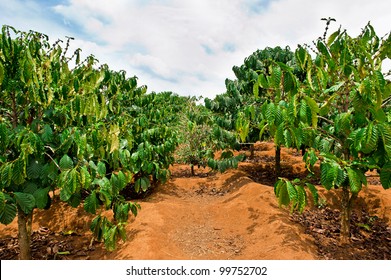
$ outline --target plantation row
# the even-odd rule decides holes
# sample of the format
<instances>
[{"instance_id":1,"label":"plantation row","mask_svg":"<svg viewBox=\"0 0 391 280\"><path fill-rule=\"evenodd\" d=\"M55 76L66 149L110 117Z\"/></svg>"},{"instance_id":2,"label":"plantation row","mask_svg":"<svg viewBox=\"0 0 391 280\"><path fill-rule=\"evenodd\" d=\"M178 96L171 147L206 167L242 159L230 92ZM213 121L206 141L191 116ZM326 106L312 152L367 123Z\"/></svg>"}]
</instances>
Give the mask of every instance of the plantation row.
<instances>
[{"instance_id":1,"label":"plantation row","mask_svg":"<svg viewBox=\"0 0 391 280\"><path fill-rule=\"evenodd\" d=\"M276 147L276 178L281 176L280 157L281 146L300 149L311 177L315 167L320 162L321 183L328 190L337 188L342 190L342 242L349 242L349 225L351 206L366 181L365 172L374 169L378 170L384 189L391 186L391 133L389 105L391 92L390 73L382 73L383 61L391 59L391 36L379 38L369 23L355 39L341 28L327 37L327 31L332 19L327 19L325 34L310 45L299 46L293 53L289 48L268 48L257 51L247 58L242 66L233 68L236 80L226 80L226 92L212 100L205 98L205 106L197 105L195 97L181 97L170 92L147 93L147 86L138 86L136 77L128 77L124 71L113 71L106 65L101 65L92 55L81 61L79 49L69 54L70 39L50 44L48 36L35 32L22 32L3 25L0 44L0 223L8 224L18 217L20 259L31 258L30 245L31 227L34 209L49 209L55 190L59 190L61 200L75 207L82 205L86 211L97 215L90 225L96 240L103 241L108 250L114 250L118 239L126 239L125 227L130 215L137 215L140 205L129 201L139 194L147 192L159 183L164 183L170 176L169 168L175 161L190 164L193 175L195 166L207 166L222 172L229 168L236 167L243 156L233 156L233 150L239 150L242 143L253 143L259 140L274 140ZM317 189L306 179L290 181L281 177L275 185L275 192L280 205L291 205L292 210L303 211L307 200L307 187L317 201ZM101 212L112 209L113 216L110 220ZM215 157L216 151L222 151L220 159Z\"/></svg>"}]
</instances>

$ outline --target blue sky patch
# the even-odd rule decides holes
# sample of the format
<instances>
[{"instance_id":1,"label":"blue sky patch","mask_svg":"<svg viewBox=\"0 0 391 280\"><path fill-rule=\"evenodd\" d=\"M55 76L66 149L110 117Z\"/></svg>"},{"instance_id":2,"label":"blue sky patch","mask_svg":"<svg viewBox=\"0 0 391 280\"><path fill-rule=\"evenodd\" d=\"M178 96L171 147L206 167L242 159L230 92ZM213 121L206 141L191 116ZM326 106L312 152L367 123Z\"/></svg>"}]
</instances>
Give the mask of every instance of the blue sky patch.
<instances>
[{"instance_id":1,"label":"blue sky patch","mask_svg":"<svg viewBox=\"0 0 391 280\"><path fill-rule=\"evenodd\" d=\"M275 1L277 0L245 0L245 4L248 12L250 15L256 15L265 12L269 6L271 2Z\"/></svg>"},{"instance_id":2,"label":"blue sky patch","mask_svg":"<svg viewBox=\"0 0 391 280\"><path fill-rule=\"evenodd\" d=\"M213 55L214 53L213 49L209 46L205 44L201 44L201 46L206 54L209 55Z\"/></svg>"},{"instance_id":3,"label":"blue sky patch","mask_svg":"<svg viewBox=\"0 0 391 280\"><path fill-rule=\"evenodd\" d=\"M178 80L175 78L174 77L170 78L164 76L160 74L155 71L148 65L141 65L136 67L141 72L150 76L155 79L155 78L161 80L166 81L172 83L178 83ZM140 76L142 75L136 74L136 76Z\"/></svg>"},{"instance_id":4,"label":"blue sky patch","mask_svg":"<svg viewBox=\"0 0 391 280\"><path fill-rule=\"evenodd\" d=\"M226 52L232 53L236 51L236 47L234 43L225 43L223 47L223 50Z\"/></svg>"}]
</instances>

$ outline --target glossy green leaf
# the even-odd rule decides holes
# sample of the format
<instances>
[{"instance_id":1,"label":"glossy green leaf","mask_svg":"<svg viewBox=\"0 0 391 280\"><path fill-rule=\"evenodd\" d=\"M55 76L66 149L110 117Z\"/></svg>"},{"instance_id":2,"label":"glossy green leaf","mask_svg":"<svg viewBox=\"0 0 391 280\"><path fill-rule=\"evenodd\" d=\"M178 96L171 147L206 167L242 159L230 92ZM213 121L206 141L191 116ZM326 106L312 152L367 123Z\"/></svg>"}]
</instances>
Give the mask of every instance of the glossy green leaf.
<instances>
[{"instance_id":1,"label":"glossy green leaf","mask_svg":"<svg viewBox=\"0 0 391 280\"><path fill-rule=\"evenodd\" d=\"M362 182L360 178L360 175L358 174L360 171L352 169L353 168L347 168L347 172L349 180L349 184L351 192L357 194L362 188Z\"/></svg>"},{"instance_id":2,"label":"glossy green leaf","mask_svg":"<svg viewBox=\"0 0 391 280\"><path fill-rule=\"evenodd\" d=\"M97 166L97 171L99 175L103 177L106 176L106 166L104 162L99 162Z\"/></svg>"},{"instance_id":3,"label":"glossy green leaf","mask_svg":"<svg viewBox=\"0 0 391 280\"><path fill-rule=\"evenodd\" d=\"M32 194L17 192L15 192L14 195L16 202L20 208L21 208L24 213L28 214L34 209L35 205L35 199L33 195Z\"/></svg>"},{"instance_id":4,"label":"glossy green leaf","mask_svg":"<svg viewBox=\"0 0 391 280\"><path fill-rule=\"evenodd\" d=\"M68 170L73 168L73 162L71 158L67 155L64 155L60 160L59 165L62 171Z\"/></svg>"},{"instance_id":5,"label":"glossy green leaf","mask_svg":"<svg viewBox=\"0 0 391 280\"><path fill-rule=\"evenodd\" d=\"M0 211L0 223L7 225L11 223L15 218L17 214L17 209L16 204L10 203L6 203L2 211Z\"/></svg>"},{"instance_id":6,"label":"glossy green leaf","mask_svg":"<svg viewBox=\"0 0 391 280\"><path fill-rule=\"evenodd\" d=\"M24 159L20 158L14 162L13 165L12 175L12 179L15 184L20 185L24 183L25 182L26 174L26 167Z\"/></svg>"},{"instance_id":7,"label":"glossy green leaf","mask_svg":"<svg viewBox=\"0 0 391 280\"><path fill-rule=\"evenodd\" d=\"M148 178L144 177L143 177L136 180L135 185L135 190L138 194L140 191L141 190L145 192L150 186L150 182Z\"/></svg>"},{"instance_id":8,"label":"glossy green leaf","mask_svg":"<svg viewBox=\"0 0 391 280\"><path fill-rule=\"evenodd\" d=\"M27 176L31 179L37 179L41 176L43 168L43 165L37 160L31 160L27 167L26 172L27 172Z\"/></svg>"},{"instance_id":9,"label":"glossy green leaf","mask_svg":"<svg viewBox=\"0 0 391 280\"><path fill-rule=\"evenodd\" d=\"M47 208L48 204L49 204L51 199L49 195L50 188L48 187L46 188L38 188L33 194L37 208L42 209L43 209Z\"/></svg>"},{"instance_id":10,"label":"glossy green leaf","mask_svg":"<svg viewBox=\"0 0 391 280\"><path fill-rule=\"evenodd\" d=\"M95 191L92 192L92 193L88 195L84 201L84 208L86 212L93 214L95 214L97 209L98 209L99 205L99 201L97 195Z\"/></svg>"}]
</instances>

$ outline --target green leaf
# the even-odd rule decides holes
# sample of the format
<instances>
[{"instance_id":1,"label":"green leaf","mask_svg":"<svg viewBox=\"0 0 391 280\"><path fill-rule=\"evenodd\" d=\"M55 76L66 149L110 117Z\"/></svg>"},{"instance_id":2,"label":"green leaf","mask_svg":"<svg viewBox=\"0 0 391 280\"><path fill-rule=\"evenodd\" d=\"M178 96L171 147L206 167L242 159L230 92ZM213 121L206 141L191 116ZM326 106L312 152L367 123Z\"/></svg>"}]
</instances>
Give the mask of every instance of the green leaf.
<instances>
[{"instance_id":1,"label":"green leaf","mask_svg":"<svg viewBox=\"0 0 391 280\"><path fill-rule=\"evenodd\" d=\"M67 203L71 206L75 208L79 206L81 202L81 194L79 193L74 193L74 195L73 193L69 199L68 199Z\"/></svg>"},{"instance_id":2,"label":"green leaf","mask_svg":"<svg viewBox=\"0 0 391 280\"><path fill-rule=\"evenodd\" d=\"M271 125L275 124L276 107L277 106L273 103L271 103L267 105L266 110L266 118L269 125Z\"/></svg>"},{"instance_id":3,"label":"green leaf","mask_svg":"<svg viewBox=\"0 0 391 280\"><path fill-rule=\"evenodd\" d=\"M110 153L112 153L117 150L119 149L119 139L120 129L118 125L112 125L110 128L111 142L110 149Z\"/></svg>"},{"instance_id":4,"label":"green leaf","mask_svg":"<svg viewBox=\"0 0 391 280\"><path fill-rule=\"evenodd\" d=\"M103 233L106 227L106 225L108 222L106 217L99 215L96 217L95 217L91 223L90 228L93 233L93 234L97 241L102 241L103 237Z\"/></svg>"},{"instance_id":5,"label":"green leaf","mask_svg":"<svg viewBox=\"0 0 391 280\"><path fill-rule=\"evenodd\" d=\"M388 162L381 168L380 173L380 177L381 183L384 189L388 189L391 188L391 162Z\"/></svg>"},{"instance_id":6,"label":"green leaf","mask_svg":"<svg viewBox=\"0 0 391 280\"><path fill-rule=\"evenodd\" d=\"M329 47L332 44L339 35L340 34L340 30L339 29L333 33L328 37L327 44Z\"/></svg>"},{"instance_id":7,"label":"green leaf","mask_svg":"<svg viewBox=\"0 0 391 280\"><path fill-rule=\"evenodd\" d=\"M42 136L41 136L43 141L46 143L48 143L52 141L53 139L53 131L50 126L46 124L45 126L44 124L43 131Z\"/></svg>"},{"instance_id":8,"label":"green leaf","mask_svg":"<svg viewBox=\"0 0 391 280\"><path fill-rule=\"evenodd\" d=\"M300 47L296 50L295 54L296 58L301 69L304 70L306 65L307 59L309 56L309 55L305 49L301 47Z\"/></svg>"},{"instance_id":9,"label":"green leaf","mask_svg":"<svg viewBox=\"0 0 391 280\"><path fill-rule=\"evenodd\" d=\"M113 199L111 194L109 190L101 188L99 191L99 198L105 205L106 209L109 209L111 205Z\"/></svg>"},{"instance_id":10,"label":"green leaf","mask_svg":"<svg viewBox=\"0 0 391 280\"><path fill-rule=\"evenodd\" d=\"M273 88L278 89L279 89L281 84L282 78L282 72L280 67L274 66L276 67L272 67L272 72L271 77L273 84Z\"/></svg>"},{"instance_id":11,"label":"green leaf","mask_svg":"<svg viewBox=\"0 0 391 280\"><path fill-rule=\"evenodd\" d=\"M96 191L94 191L89 195L87 196L84 202L84 208L86 212L93 214L95 214L97 209L98 209L99 205L99 201L97 195L96 196Z\"/></svg>"},{"instance_id":12,"label":"green leaf","mask_svg":"<svg viewBox=\"0 0 391 280\"><path fill-rule=\"evenodd\" d=\"M377 126L377 128L379 132L381 138L386 152L389 158L390 156L391 158L391 129L389 124L385 123L379 123Z\"/></svg>"},{"instance_id":13,"label":"green leaf","mask_svg":"<svg viewBox=\"0 0 391 280\"><path fill-rule=\"evenodd\" d=\"M274 136L274 141L277 147L278 146L285 144L284 134L284 130L285 126L284 123L281 123L277 128L276 132Z\"/></svg>"},{"instance_id":14,"label":"green leaf","mask_svg":"<svg viewBox=\"0 0 391 280\"><path fill-rule=\"evenodd\" d=\"M43 165L37 160L33 159L33 161L32 159L26 169L27 175L30 179L38 179L41 175L43 167Z\"/></svg>"},{"instance_id":15,"label":"green leaf","mask_svg":"<svg viewBox=\"0 0 391 280\"><path fill-rule=\"evenodd\" d=\"M105 177L106 173L106 164L105 166L104 162L99 162L97 166L97 170L98 174L102 177Z\"/></svg>"},{"instance_id":16,"label":"green leaf","mask_svg":"<svg viewBox=\"0 0 391 280\"><path fill-rule=\"evenodd\" d=\"M150 186L150 182L148 178L144 177L140 178L135 182L135 190L138 194L140 191L140 189L145 192Z\"/></svg>"},{"instance_id":17,"label":"green leaf","mask_svg":"<svg viewBox=\"0 0 391 280\"><path fill-rule=\"evenodd\" d=\"M315 100L308 96L304 96L304 98L307 104L310 107L311 111L311 115L312 125L315 129L317 126L318 118L317 114L319 113L319 109L318 105Z\"/></svg>"},{"instance_id":18,"label":"green leaf","mask_svg":"<svg viewBox=\"0 0 391 280\"><path fill-rule=\"evenodd\" d=\"M120 236L123 241L126 241L127 238L126 229L123 225L124 224L119 224L117 229Z\"/></svg>"},{"instance_id":19,"label":"green leaf","mask_svg":"<svg viewBox=\"0 0 391 280\"><path fill-rule=\"evenodd\" d=\"M6 199L4 193L0 191L0 213L4 210L6 203Z\"/></svg>"},{"instance_id":20,"label":"green leaf","mask_svg":"<svg viewBox=\"0 0 391 280\"><path fill-rule=\"evenodd\" d=\"M128 203L131 211L134 216L136 217L138 213L138 210L142 208L141 207L139 204L135 203L132 203L130 202Z\"/></svg>"},{"instance_id":21,"label":"green leaf","mask_svg":"<svg viewBox=\"0 0 391 280\"><path fill-rule=\"evenodd\" d=\"M334 93L338 91L345 83L344 81L340 82L338 84L334 85L327 89L322 92L326 93ZM333 97L332 95L330 98Z\"/></svg>"},{"instance_id":22,"label":"green leaf","mask_svg":"<svg viewBox=\"0 0 391 280\"><path fill-rule=\"evenodd\" d=\"M7 225L11 223L15 218L17 214L17 209L16 204L12 203L6 203L4 208L1 212L0 210L0 223Z\"/></svg>"},{"instance_id":23,"label":"green leaf","mask_svg":"<svg viewBox=\"0 0 391 280\"><path fill-rule=\"evenodd\" d=\"M33 194L37 208L42 209L43 209L47 208L48 204L49 204L51 199L49 195L50 188L48 187L46 188L38 188Z\"/></svg>"},{"instance_id":24,"label":"green leaf","mask_svg":"<svg viewBox=\"0 0 391 280\"><path fill-rule=\"evenodd\" d=\"M327 47L324 43L323 41L319 40L318 40L317 44L317 48L320 52L321 53L329 59L331 56Z\"/></svg>"},{"instance_id":25,"label":"green leaf","mask_svg":"<svg viewBox=\"0 0 391 280\"><path fill-rule=\"evenodd\" d=\"M256 99L257 97L258 99L259 93L259 87L258 82L255 82L253 86L253 93Z\"/></svg>"},{"instance_id":26,"label":"green leaf","mask_svg":"<svg viewBox=\"0 0 391 280\"><path fill-rule=\"evenodd\" d=\"M13 164L11 163L7 163L0 167L1 174L0 172L1 183L3 188L7 188L11 183L12 178L12 174Z\"/></svg>"},{"instance_id":27,"label":"green leaf","mask_svg":"<svg viewBox=\"0 0 391 280\"><path fill-rule=\"evenodd\" d=\"M329 176L328 176L330 168L331 170L331 165L327 163L322 162L320 165L321 173L321 184L328 190L329 190L333 187L332 182L329 181Z\"/></svg>"},{"instance_id":28,"label":"green leaf","mask_svg":"<svg viewBox=\"0 0 391 280\"><path fill-rule=\"evenodd\" d=\"M12 175L12 179L16 185L20 185L24 183L25 182L26 174L26 169L25 162L23 158L20 158L14 162L13 167Z\"/></svg>"},{"instance_id":29,"label":"green leaf","mask_svg":"<svg viewBox=\"0 0 391 280\"><path fill-rule=\"evenodd\" d=\"M306 204L306 193L303 187L299 185L297 186L296 187L297 193L298 205L298 209L299 213L302 213L304 211Z\"/></svg>"},{"instance_id":30,"label":"green leaf","mask_svg":"<svg viewBox=\"0 0 391 280\"><path fill-rule=\"evenodd\" d=\"M118 188L119 190L123 190L126 187L127 183L126 177L122 171L119 171L117 176L118 178Z\"/></svg>"},{"instance_id":31,"label":"green leaf","mask_svg":"<svg viewBox=\"0 0 391 280\"><path fill-rule=\"evenodd\" d=\"M73 162L71 158L67 155L64 155L60 160L59 165L62 171L68 170L73 168Z\"/></svg>"},{"instance_id":32,"label":"green leaf","mask_svg":"<svg viewBox=\"0 0 391 280\"><path fill-rule=\"evenodd\" d=\"M5 123L0 123L0 149L1 147L3 151L5 151L9 143L9 136L10 132L9 132L7 127Z\"/></svg>"},{"instance_id":33,"label":"green leaf","mask_svg":"<svg viewBox=\"0 0 391 280\"><path fill-rule=\"evenodd\" d=\"M14 195L16 202L18 205L22 210L24 212L27 214L28 214L34 209L36 202L35 204L35 199L33 195L32 194L17 192L15 192Z\"/></svg>"},{"instance_id":34,"label":"green leaf","mask_svg":"<svg viewBox=\"0 0 391 280\"><path fill-rule=\"evenodd\" d=\"M313 197L313 199L315 206L318 206L319 204L319 197L318 192L316 188L313 184L307 183L306 184L306 185L309 189Z\"/></svg>"},{"instance_id":35,"label":"green leaf","mask_svg":"<svg viewBox=\"0 0 391 280\"><path fill-rule=\"evenodd\" d=\"M347 170L347 172L349 180L350 188L351 192L356 194L361 190L362 186L362 182L358 173L360 171L352 169L353 168L348 167Z\"/></svg>"},{"instance_id":36,"label":"green leaf","mask_svg":"<svg viewBox=\"0 0 391 280\"><path fill-rule=\"evenodd\" d=\"M363 132L363 137L361 143L362 149L361 147L362 152L367 153L369 153L375 150L377 146L378 140L378 131L376 127L377 126L374 126L372 122L370 122Z\"/></svg>"},{"instance_id":37,"label":"green leaf","mask_svg":"<svg viewBox=\"0 0 391 280\"><path fill-rule=\"evenodd\" d=\"M114 216L116 221L122 222L126 222L128 219L129 215L130 205L127 203L123 204L116 204L114 208Z\"/></svg>"},{"instance_id":38,"label":"green leaf","mask_svg":"<svg viewBox=\"0 0 391 280\"><path fill-rule=\"evenodd\" d=\"M286 181L280 180L276 182L274 189L275 194L278 199L278 202L280 208L283 205L289 205L290 201L290 199L287 188L287 183L285 182Z\"/></svg>"},{"instance_id":39,"label":"green leaf","mask_svg":"<svg viewBox=\"0 0 391 280\"><path fill-rule=\"evenodd\" d=\"M117 226L115 226L111 225L110 227L106 227L106 228L103 234L104 242L106 250L110 251L114 251L116 247L116 243L118 235L117 228Z\"/></svg>"},{"instance_id":40,"label":"green leaf","mask_svg":"<svg viewBox=\"0 0 391 280\"><path fill-rule=\"evenodd\" d=\"M80 168L80 183L82 188L89 189L91 186L92 181L91 176L86 166L84 166Z\"/></svg>"},{"instance_id":41,"label":"green leaf","mask_svg":"<svg viewBox=\"0 0 391 280\"><path fill-rule=\"evenodd\" d=\"M0 61L0 86L1 86L4 79L4 75L5 77L4 72L5 74L4 68L2 63Z\"/></svg>"},{"instance_id":42,"label":"green leaf","mask_svg":"<svg viewBox=\"0 0 391 280\"><path fill-rule=\"evenodd\" d=\"M269 88L269 84L266 78L263 74L260 74L258 77L258 85L262 88L266 89Z\"/></svg>"}]
</instances>

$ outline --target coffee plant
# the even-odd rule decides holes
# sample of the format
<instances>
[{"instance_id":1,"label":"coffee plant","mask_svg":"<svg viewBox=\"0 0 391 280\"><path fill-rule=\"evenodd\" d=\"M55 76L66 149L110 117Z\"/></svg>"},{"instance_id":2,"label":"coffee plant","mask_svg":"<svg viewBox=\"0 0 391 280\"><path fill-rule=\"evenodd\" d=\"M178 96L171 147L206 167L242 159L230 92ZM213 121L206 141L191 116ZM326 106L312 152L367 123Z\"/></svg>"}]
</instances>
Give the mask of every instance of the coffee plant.
<instances>
[{"instance_id":1,"label":"coffee plant","mask_svg":"<svg viewBox=\"0 0 391 280\"><path fill-rule=\"evenodd\" d=\"M218 122L223 120L204 106L196 104L197 99L191 99L186 107L186 111L182 116L181 124L178 128L181 132L182 138L177 153L177 162L190 164L192 177L195 175L194 167L209 167L213 170L223 172L231 168L236 168L239 162L243 160L244 156L240 154L235 157L233 151L239 148L235 134L221 127ZM221 156L217 157L217 152L221 152Z\"/></svg>"},{"instance_id":2,"label":"coffee plant","mask_svg":"<svg viewBox=\"0 0 391 280\"><path fill-rule=\"evenodd\" d=\"M350 217L353 204L362 188L367 185L366 172L370 170L376 170L380 175L382 186L386 189L390 188L391 176L390 161L391 149L391 127L386 115L388 108L388 101L391 94L391 84L382 71L383 61L391 59L391 39L390 35L379 38L369 23L358 37L350 37L346 30L339 29L326 38L326 36L315 41L313 48L299 46L295 53L297 63L306 74L306 78L300 83L296 94L290 97L296 99L298 106L293 116L299 119L299 124L303 129L297 133L305 133L306 144L308 148L304 158L308 168L312 173L316 163L320 163L320 177L322 185L328 190L338 189L341 196L341 243L349 243L350 229ZM302 187L307 186L314 192L313 186L305 182L296 181L292 182L282 179L275 184L275 192L281 204L293 203L293 209L303 210L305 203L305 194ZM327 22L327 28L331 22L330 18Z\"/></svg>"}]
</instances>

